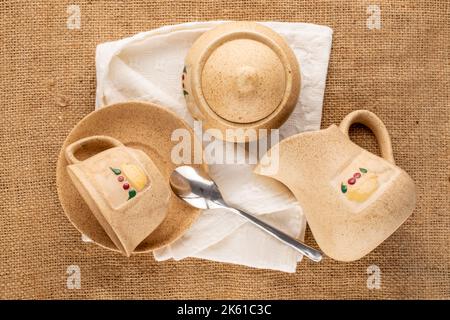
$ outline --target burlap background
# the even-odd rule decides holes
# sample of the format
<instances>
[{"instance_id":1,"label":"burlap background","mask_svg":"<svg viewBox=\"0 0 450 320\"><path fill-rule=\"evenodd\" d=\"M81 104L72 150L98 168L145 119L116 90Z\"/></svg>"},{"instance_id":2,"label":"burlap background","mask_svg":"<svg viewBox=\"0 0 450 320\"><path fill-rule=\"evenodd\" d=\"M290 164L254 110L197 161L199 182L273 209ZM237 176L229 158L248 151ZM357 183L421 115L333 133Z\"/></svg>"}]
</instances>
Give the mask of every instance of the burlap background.
<instances>
[{"instance_id":1,"label":"burlap background","mask_svg":"<svg viewBox=\"0 0 450 320\"><path fill-rule=\"evenodd\" d=\"M5 0L0 2L1 54L0 58L1 136L0 171L1 207L0 298L307 298L450 298L449 116L450 36L450 4L445 1L415 1L391 3L387 1L305 1L295 0L273 1L80 1L17 1ZM354 109L366 108L375 112L384 120L391 133L397 163L413 176L418 188L418 203L414 214L396 233L372 253L356 263L339 263L327 259L319 265L303 260L294 275L198 260L156 263L150 255L127 258L80 241L80 235L66 219L58 202L55 184L55 163L60 146L71 128L94 108L95 82L95 48L98 43L113 40L167 24L210 19L302 21L328 25L335 30L325 98L322 126L339 122L345 114ZM382 30L369 30L366 25L368 4L381 5ZM81 9L81 30L69 30L66 25L68 4L78 4ZM381 290L368 290L366 268L372 264L378 265L382 273ZM68 265L78 265L81 270L81 290L68 290L66 285ZM364 128L356 128L353 132L356 141L377 153L375 141ZM306 241L314 243L310 233Z\"/></svg>"}]
</instances>

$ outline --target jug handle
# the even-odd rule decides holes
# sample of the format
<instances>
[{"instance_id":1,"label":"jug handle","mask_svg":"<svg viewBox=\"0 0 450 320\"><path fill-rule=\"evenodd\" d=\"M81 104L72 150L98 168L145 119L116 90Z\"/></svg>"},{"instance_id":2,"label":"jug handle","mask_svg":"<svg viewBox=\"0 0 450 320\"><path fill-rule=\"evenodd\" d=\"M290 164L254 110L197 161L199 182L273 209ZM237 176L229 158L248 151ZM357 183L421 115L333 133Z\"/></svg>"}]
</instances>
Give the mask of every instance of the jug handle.
<instances>
[{"instance_id":1,"label":"jug handle","mask_svg":"<svg viewBox=\"0 0 450 320\"><path fill-rule=\"evenodd\" d=\"M347 115L342 121L339 126L340 130L349 138L349 129L352 124L359 123L364 125L370 129L374 134L380 147L382 157L386 160L393 164L395 164L390 136L385 125L380 118L373 113L367 110L356 110Z\"/></svg>"},{"instance_id":2,"label":"jug handle","mask_svg":"<svg viewBox=\"0 0 450 320\"><path fill-rule=\"evenodd\" d=\"M79 149L87 144L94 143L106 142L112 147L118 147L123 145L120 141L111 137L102 135L95 135L97 136L92 136L80 139L69 145L65 150L65 155L66 159L69 164L73 164L82 162L76 158L74 154Z\"/></svg>"}]
</instances>

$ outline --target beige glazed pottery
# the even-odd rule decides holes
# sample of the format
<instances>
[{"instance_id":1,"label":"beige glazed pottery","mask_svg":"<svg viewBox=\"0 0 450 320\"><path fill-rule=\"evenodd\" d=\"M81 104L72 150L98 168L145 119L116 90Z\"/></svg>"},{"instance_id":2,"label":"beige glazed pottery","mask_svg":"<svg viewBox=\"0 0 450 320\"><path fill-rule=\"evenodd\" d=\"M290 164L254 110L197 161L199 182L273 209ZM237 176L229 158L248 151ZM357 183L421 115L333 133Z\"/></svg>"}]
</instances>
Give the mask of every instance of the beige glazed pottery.
<instances>
[{"instance_id":1,"label":"beige glazed pottery","mask_svg":"<svg viewBox=\"0 0 450 320\"><path fill-rule=\"evenodd\" d=\"M273 177L286 185L300 202L311 230L320 248L331 258L342 261L351 261L359 259L369 253L393 233L411 214L415 205L416 195L414 183L405 171L395 165L389 135L383 122L374 114L365 110L359 110L349 114L344 118L339 127L332 125L328 128L320 131L297 134L282 141L274 148L278 148L279 156L278 170L268 174L260 163L256 169L257 173ZM348 136L349 126L354 123L361 123L373 131L380 146L382 158L368 152L351 141ZM269 163L275 161L270 155L276 155L273 148L263 157L261 163Z\"/></svg>"},{"instance_id":2,"label":"beige glazed pottery","mask_svg":"<svg viewBox=\"0 0 450 320\"><path fill-rule=\"evenodd\" d=\"M183 92L189 109L194 118L203 121L204 129L218 129L220 134L212 134L229 141L236 142L244 142L256 139L257 135L246 135L238 130L234 131L234 135L227 135L225 129L271 129L280 127L287 119L295 107L300 91L300 74L297 59L289 46L283 38L271 29L255 22L230 22L221 25L203 34L195 42L190 49L185 60L185 66L182 77Z\"/></svg>"},{"instance_id":3,"label":"beige glazed pottery","mask_svg":"<svg viewBox=\"0 0 450 320\"><path fill-rule=\"evenodd\" d=\"M82 197L70 178L67 168L70 164L66 159L66 148L73 143L85 138L95 136L108 136L113 138L130 149L121 154L133 163L143 167L148 175L148 184L142 190L149 188L149 197L153 197L150 192L161 187L161 194L165 194L165 187L169 188L168 183L170 174L178 165L171 162L171 151L178 141L171 141L172 132L177 129L186 129L192 138L192 149L195 144L200 145L189 126L171 111L153 104L138 102L128 102L113 105L100 109L89 114L74 127L66 139L59 155L56 172L58 196L65 213L74 226L93 241L103 247L116 251L123 251L110 237ZM144 238L132 253L141 253L148 252L173 242L185 232L199 215L200 211L188 205L172 194L167 204L167 212L164 219L149 235ZM73 153L80 162L88 161L103 151L111 150L113 142L101 139L93 143L83 143L82 147L77 147ZM129 196L128 192L121 193L119 199L110 199L112 211L123 209L135 199L140 205L147 206L147 198L141 205L140 193L144 199L144 192L138 190L134 198L127 200ZM130 184L130 188L126 191L135 190L136 184L140 183L138 170L125 167L124 173L135 177L134 186L125 174L126 181ZM122 185L119 181L115 181L118 193L124 191ZM113 169L122 169L120 160ZM112 171L112 179L119 178ZM163 183L155 183L162 177ZM157 215L156 224L161 216ZM161 177L155 178L159 173ZM88 169L79 167L82 170Z\"/></svg>"},{"instance_id":4,"label":"beige glazed pottery","mask_svg":"<svg viewBox=\"0 0 450 320\"><path fill-rule=\"evenodd\" d=\"M120 141L108 136L91 136L79 140L69 145L65 150L65 155L68 162L67 171L73 183L101 225L118 249L129 257L134 250L163 220L167 214L168 204L171 195L169 187L157 168L148 156L142 151L124 146ZM76 152L90 144L94 145L103 144L111 147L82 161L76 158Z\"/></svg>"}]
</instances>

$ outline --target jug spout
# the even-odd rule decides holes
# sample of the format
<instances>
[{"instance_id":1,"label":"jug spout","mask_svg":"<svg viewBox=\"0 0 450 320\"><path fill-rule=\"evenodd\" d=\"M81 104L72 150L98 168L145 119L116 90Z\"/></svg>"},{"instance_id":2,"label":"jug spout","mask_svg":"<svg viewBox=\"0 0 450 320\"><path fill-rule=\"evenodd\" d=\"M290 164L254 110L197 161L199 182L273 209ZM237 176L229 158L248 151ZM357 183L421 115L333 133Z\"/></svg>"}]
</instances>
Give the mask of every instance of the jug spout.
<instances>
[{"instance_id":1,"label":"jug spout","mask_svg":"<svg viewBox=\"0 0 450 320\"><path fill-rule=\"evenodd\" d=\"M269 150L260 160L258 164L254 169L254 173L272 178L282 183L288 187L287 182L288 178L291 172L291 176L295 175L300 170L296 170L296 172L292 172L292 166L287 164L286 159L291 158L294 156L291 149L287 147L287 145L283 143L279 143L279 144ZM284 156L279 156L282 154Z\"/></svg>"},{"instance_id":2,"label":"jug spout","mask_svg":"<svg viewBox=\"0 0 450 320\"><path fill-rule=\"evenodd\" d=\"M317 131L300 133L283 140L268 151L261 159L254 171L257 174L273 178L286 185L293 192L300 187L306 186L310 180L318 176L321 172L326 171L328 166L338 154L330 150L327 146L333 143L337 139L343 139L347 140L336 125L332 125L325 129ZM314 172L319 172L319 174L315 174Z\"/></svg>"}]
</instances>

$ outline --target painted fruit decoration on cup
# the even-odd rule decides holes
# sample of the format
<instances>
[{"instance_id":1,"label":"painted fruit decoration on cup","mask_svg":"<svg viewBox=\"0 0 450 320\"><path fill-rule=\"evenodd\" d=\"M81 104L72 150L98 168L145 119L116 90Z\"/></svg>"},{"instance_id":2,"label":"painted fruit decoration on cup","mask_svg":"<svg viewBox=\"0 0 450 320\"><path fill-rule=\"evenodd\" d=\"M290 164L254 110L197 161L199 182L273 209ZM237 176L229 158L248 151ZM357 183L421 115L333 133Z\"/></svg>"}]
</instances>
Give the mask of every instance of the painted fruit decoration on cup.
<instances>
[{"instance_id":1,"label":"painted fruit decoration on cup","mask_svg":"<svg viewBox=\"0 0 450 320\"><path fill-rule=\"evenodd\" d=\"M341 192L346 195L347 199L352 201L359 202L364 202L377 190L379 185L378 180L378 176L375 174L370 172L365 168L359 168L359 171L354 173L347 181L341 183Z\"/></svg>"},{"instance_id":2,"label":"painted fruit decoration on cup","mask_svg":"<svg viewBox=\"0 0 450 320\"><path fill-rule=\"evenodd\" d=\"M133 164L122 164L120 168L116 168L110 167L111 171L117 176L117 181L122 184L123 190L128 192L128 200L134 198L137 194L137 192L143 190L146 185L147 185L148 179L146 175L142 169L138 166Z\"/></svg>"}]
</instances>

